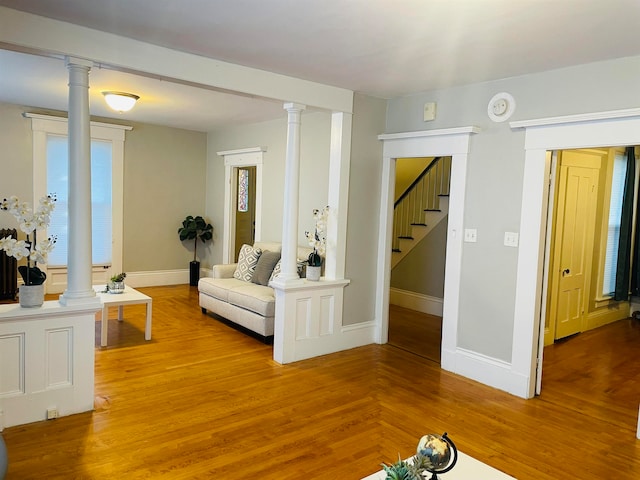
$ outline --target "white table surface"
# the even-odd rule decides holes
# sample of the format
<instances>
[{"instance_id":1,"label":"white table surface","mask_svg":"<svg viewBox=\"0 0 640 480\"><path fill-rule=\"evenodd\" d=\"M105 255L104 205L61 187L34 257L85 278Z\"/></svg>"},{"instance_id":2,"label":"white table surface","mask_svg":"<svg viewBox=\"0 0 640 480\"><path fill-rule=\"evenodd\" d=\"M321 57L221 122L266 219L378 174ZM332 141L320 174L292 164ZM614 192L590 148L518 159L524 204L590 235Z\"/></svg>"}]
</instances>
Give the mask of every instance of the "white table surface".
<instances>
[{"instance_id":1,"label":"white table surface","mask_svg":"<svg viewBox=\"0 0 640 480\"><path fill-rule=\"evenodd\" d=\"M118 306L118 321L123 321L123 307L126 305L141 304L146 304L145 340L151 340L152 314L152 298L126 285L123 293L117 294L105 293L106 285L97 285L92 287L100 299L103 306L102 312L101 329L101 347L107 346L108 326L108 307L113 306Z\"/></svg>"},{"instance_id":2,"label":"white table surface","mask_svg":"<svg viewBox=\"0 0 640 480\"><path fill-rule=\"evenodd\" d=\"M458 459L456 464L452 470L443 474L437 476L442 480L515 480L515 477L510 476L471 457L459 451L458 452ZM363 480L386 480L386 473L382 470L362 479Z\"/></svg>"}]
</instances>

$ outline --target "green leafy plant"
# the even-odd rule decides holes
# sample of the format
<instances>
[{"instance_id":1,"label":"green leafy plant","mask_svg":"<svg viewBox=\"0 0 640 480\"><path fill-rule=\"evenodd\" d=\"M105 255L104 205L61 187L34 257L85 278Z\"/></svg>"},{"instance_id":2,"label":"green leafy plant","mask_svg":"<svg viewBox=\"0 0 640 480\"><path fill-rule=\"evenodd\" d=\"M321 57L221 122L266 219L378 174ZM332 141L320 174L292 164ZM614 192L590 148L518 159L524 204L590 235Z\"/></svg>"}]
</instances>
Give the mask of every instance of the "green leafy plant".
<instances>
[{"instance_id":1,"label":"green leafy plant","mask_svg":"<svg viewBox=\"0 0 640 480\"><path fill-rule=\"evenodd\" d=\"M424 455L419 453L407 461L401 460L399 457L397 462L391 465L381 464L387 476L385 480L423 480L424 478L423 473L429 470L432 466L430 460Z\"/></svg>"},{"instance_id":2,"label":"green leafy plant","mask_svg":"<svg viewBox=\"0 0 640 480\"><path fill-rule=\"evenodd\" d=\"M199 239L204 243L212 239L213 237L213 226L205 221L202 216L187 216L178 230L179 236L181 241L190 240L194 240L194 257L193 261L195 262L197 258L197 240Z\"/></svg>"},{"instance_id":3,"label":"green leafy plant","mask_svg":"<svg viewBox=\"0 0 640 480\"><path fill-rule=\"evenodd\" d=\"M123 282L126 277L126 273L123 272L112 276L110 279L111 282Z\"/></svg>"}]
</instances>

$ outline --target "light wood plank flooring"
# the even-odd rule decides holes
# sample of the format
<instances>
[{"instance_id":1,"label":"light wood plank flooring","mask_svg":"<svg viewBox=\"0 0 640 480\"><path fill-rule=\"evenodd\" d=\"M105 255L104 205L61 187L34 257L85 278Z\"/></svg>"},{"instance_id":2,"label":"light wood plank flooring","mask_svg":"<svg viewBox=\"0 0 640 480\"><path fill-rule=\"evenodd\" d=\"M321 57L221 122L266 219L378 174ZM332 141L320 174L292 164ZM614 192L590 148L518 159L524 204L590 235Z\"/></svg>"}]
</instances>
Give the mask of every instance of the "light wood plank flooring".
<instances>
[{"instance_id":1,"label":"light wood plank flooring","mask_svg":"<svg viewBox=\"0 0 640 480\"><path fill-rule=\"evenodd\" d=\"M638 386L640 325L632 319L581 335L547 350L542 396L526 401L441 370L436 363L389 345L372 345L281 367L271 359L271 348L199 312L196 287L178 286L139 289L154 298L153 340L144 342L144 306L125 307L125 322L109 321L109 348L96 348L96 411L5 429L10 461L8 480L47 479L328 479L359 479L379 469L380 464L411 454L421 434L447 432L462 451L522 480L605 479L640 479L640 443L635 436L640 390Z\"/></svg>"},{"instance_id":2,"label":"light wood plank flooring","mask_svg":"<svg viewBox=\"0 0 640 480\"><path fill-rule=\"evenodd\" d=\"M389 306L389 327L388 342L389 344L416 354L440 364L441 352L442 317L428 314L420 312L399 306L391 304Z\"/></svg>"}]
</instances>

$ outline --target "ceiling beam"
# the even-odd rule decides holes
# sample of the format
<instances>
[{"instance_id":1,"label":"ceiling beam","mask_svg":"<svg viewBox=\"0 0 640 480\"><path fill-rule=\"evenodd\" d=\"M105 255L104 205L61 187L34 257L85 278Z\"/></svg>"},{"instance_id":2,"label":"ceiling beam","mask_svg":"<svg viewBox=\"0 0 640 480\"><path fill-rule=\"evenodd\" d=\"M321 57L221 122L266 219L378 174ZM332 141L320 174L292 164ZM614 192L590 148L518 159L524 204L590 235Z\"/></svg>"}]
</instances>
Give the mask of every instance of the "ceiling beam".
<instances>
[{"instance_id":1,"label":"ceiling beam","mask_svg":"<svg viewBox=\"0 0 640 480\"><path fill-rule=\"evenodd\" d=\"M174 50L60 21L38 16L0 6L0 43L27 52L61 56L72 56L93 61L98 66L140 74L214 89L287 102L293 102L331 111L352 113L353 103L353 91L252 68L233 64Z\"/></svg>"}]
</instances>

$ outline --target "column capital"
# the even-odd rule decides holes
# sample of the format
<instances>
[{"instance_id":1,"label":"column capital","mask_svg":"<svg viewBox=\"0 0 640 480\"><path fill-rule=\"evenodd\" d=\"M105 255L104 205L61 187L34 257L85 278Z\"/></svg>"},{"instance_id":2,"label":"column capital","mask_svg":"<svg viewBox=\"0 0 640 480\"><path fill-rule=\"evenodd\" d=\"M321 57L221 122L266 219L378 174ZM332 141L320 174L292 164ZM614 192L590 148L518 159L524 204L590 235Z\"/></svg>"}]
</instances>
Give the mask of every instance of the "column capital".
<instances>
[{"instance_id":1,"label":"column capital","mask_svg":"<svg viewBox=\"0 0 640 480\"><path fill-rule=\"evenodd\" d=\"M288 103L284 103L283 108L284 109L291 113L294 112L300 112L306 109L306 105L290 102Z\"/></svg>"},{"instance_id":2,"label":"column capital","mask_svg":"<svg viewBox=\"0 0 640 480\"><path fill-rule=\"evenodd\" d=\"M71 66L80 66L85 67L90 69L94 65L92 61L76 57L66 56L65 59L65 65L67 68Z\"/></svg>"}]
</instances>

